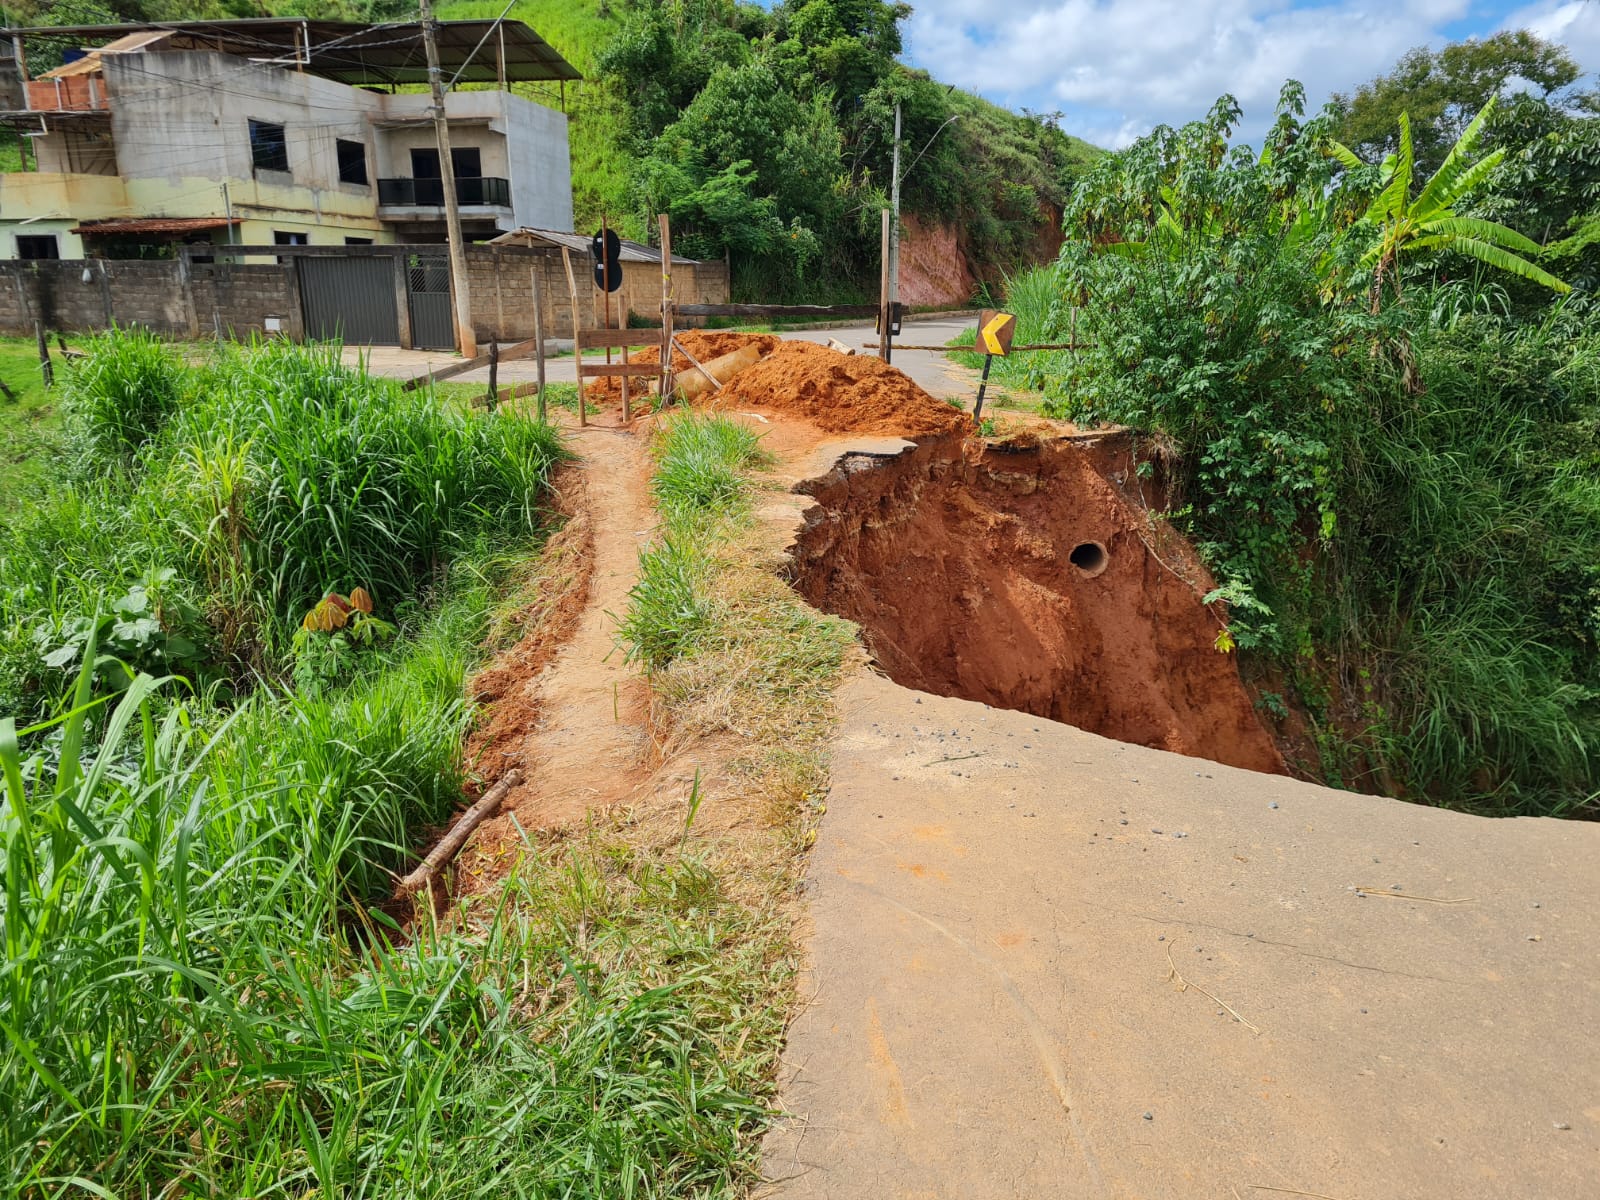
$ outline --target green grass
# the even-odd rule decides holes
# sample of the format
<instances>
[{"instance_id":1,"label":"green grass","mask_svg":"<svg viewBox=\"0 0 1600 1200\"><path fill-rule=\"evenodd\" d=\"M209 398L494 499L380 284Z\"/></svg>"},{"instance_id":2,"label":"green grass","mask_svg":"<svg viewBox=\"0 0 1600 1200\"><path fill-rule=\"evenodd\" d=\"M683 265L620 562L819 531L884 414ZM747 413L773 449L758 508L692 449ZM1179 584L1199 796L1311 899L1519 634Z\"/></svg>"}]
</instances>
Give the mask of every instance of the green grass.
<instances>
[{"instance_id":1,"label":"green grass","mask_svg":"<svg viewBox=\"0 0 1600 1200\"><path fill-rule=\"evenodd\" d=\"M714 621L714 606L705 594L716 565L708 546L717 530L741 516L748 502L750 470L771 462L754 431L730 418L685 413L670 419L656 439L657 468L651 488L666 531L659 543L640 551L640 579L630 593L630 604L619 631L630 661L639 661L654 672L690 650Z\"/></svg>"},{"instance_id":2,"label":"green grass","mask_svg":"<svg viewBox=\"0 0 1600 1200\"><path fill-rule=\"evenodd\" d=\"M641 1196L702 1194L751 1169L759 1084L775 1052L783 1014L741 1003L751 980L767 977L764 943L744 944L751 922L693 857L654 854L596 840L563 853L535 850L503 886L447 930L420 923L411 939L391 944L389 917L374 907L416 824L439 821L461 782L462 678L483 608L469 596L380 671L331 701L257 701L220 725L147 676L134 680L90 749L82 712L62 724L61 752L46 760L0 721L0 758L10 818L4 829L8 884L0 1084L7 1096L0 1174L7 1194L46 1194L80 1179L111 1194L149 1194L178 1185L218 1194ZM35 749L47 729L23 737ZM94 690L86 669L79 698Z\"/></svg>"},{"instance_id":3,"label":"green grass","mask_svg":"<svg viewBox=\"0 0 1600 1200\"><path fill-rule=\"evenodd\" d=\"M10 173L22 170L21 145L19 136L13 129L0 130L0 173Z\"/></svg>"},{"instance_id":4,"label":"green grass","mask_svg":"<svg viewBox=\"0 0 1600 1200\"><path fill-rule=\"evenodd\" d=\"M61 423L57 394L44 387L33 339L0 338L0 377L16 396L14 401L0 396L0 518L20 512L52 472L52 460L58 452Z\"/></svg>"}]
</instances>

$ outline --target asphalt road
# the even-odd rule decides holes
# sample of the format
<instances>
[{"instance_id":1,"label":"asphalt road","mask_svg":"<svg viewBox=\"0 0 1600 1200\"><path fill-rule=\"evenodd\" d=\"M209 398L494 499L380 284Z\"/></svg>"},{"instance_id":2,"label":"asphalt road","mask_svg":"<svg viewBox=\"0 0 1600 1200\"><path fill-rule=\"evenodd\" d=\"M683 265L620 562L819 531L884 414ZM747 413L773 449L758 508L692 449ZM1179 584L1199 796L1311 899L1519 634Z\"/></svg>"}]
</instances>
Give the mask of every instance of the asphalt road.
<instances>
[{"instance_id":1,"label":"asphalt road","mask_svg":"<svg viewBox=\"0 0 1600 1200\"><path fill-rule=\"evenodd\" d=\"M1101 1197L1263 1200L1296 1193L1345 1200L1523 1200L1600 1195L1600 944L1592 929L1600 882L1600 824L1549 820L1493 820L1347 793L1113 741L1021 713L916 693L865 672L845 687L828 804L808 871L811 971L789 1040L782 1103L792 1115L767 1141L764 1169L783 1199Z\"/></svg>"}]
</instances>

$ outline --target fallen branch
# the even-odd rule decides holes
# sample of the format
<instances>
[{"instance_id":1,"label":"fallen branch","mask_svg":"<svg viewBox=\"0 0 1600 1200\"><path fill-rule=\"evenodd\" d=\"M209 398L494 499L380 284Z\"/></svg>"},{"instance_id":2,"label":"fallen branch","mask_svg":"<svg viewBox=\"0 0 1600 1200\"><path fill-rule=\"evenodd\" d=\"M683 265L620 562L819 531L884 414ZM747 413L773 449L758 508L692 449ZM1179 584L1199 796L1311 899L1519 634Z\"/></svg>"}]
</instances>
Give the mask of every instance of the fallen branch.
<instances>
[{"instance_id":1,"label":"fallen branch","mask_svg":"<svg viewBox=\"0 0 1600 1200\"><path fill-rule=\"evenodd\" d=\"M1357 886L1353 890L1359 895L1449 905L1475 902L1475 898L1439 898L1386 889Z\"/></svg>"},{"instance_id":2,"label":"fallen branch","mask_svg":"<svg viewBox=\"0 0 1600 1200\"><path fill-rule=\"evenodd\" d=\"M467 811L445 835L417 868L400 880L397 889L398 895L410 895L430 885L442 869L458 854L476 827L496 811L508 793L521 782L521 770L513 767Z\"/></svg>"},{"instance_id":3,"label":"fallen branch","mask_svg":"<svg viewBox=\"0 0 1600 1200\"><path fill-rule=\"evenodd\" d=\"M1176 967L1169 947L1166 954L1169 965L1168 982L1176 981L1180 992L1192 987L1224 1009L1239 1022L1258 1035L1262 1032L1258 1027L1238 1013L1234 1008L1203 987L1186 979Z\"/></svg>"}]
</instances>

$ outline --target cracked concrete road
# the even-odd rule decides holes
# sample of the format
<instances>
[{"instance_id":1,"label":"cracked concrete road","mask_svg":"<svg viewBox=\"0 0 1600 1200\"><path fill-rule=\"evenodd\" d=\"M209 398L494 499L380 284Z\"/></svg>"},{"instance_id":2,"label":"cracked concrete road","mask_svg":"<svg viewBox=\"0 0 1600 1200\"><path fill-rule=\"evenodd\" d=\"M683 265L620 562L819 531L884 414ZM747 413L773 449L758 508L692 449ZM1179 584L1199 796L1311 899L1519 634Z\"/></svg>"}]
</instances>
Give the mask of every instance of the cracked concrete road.
<instances>
[{"instance_id":1,"label":"cracked concrete road","mask_svg":"<svg viewBox=\"0 0 1600 1200\"><path fill-rule=\"evenodd\" d=\"M846 684L829 803L808 873L810 1000L790 1031L782 1103L789 1112L764 1147L771 1196L801 1198L1170 1197L1264 1200L1292 1194L1359 1200L1600 1196L1600 940L1592 929L1600 893L1600 824L1542 820L1494 821L1337 791L1120 743L1022 714L911 692L873 675Z\"/></svg>"}]
</instances>

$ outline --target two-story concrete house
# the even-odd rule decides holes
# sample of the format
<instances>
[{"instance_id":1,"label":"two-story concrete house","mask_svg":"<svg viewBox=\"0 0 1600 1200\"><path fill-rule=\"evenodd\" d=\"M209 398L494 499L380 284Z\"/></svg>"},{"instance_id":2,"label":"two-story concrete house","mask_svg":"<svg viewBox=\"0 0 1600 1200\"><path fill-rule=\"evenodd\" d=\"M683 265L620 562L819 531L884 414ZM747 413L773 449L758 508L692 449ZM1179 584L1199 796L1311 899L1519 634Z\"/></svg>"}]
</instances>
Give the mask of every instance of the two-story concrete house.
<instances>
[{"instance_id":1,"label":"two-story concrete house","mask_svg":"<svg viewBox=\"0 0 1600 1200\"><path fill-rule=\"evenodd\" d=\"M428 91L422 27L288 19L8 30L26 107L0 112L0 120L23 135L25 170L0 176L0 258L152 257L179 243L321 245L443 242L443 176ZM460 21L437 26L443 77L456 85L444 98L464 234L474 241L526 226L571 230L572 206L564 85L580 74L532 30L519 22ZM54 45L65 62L33 76L27 68L28 48ZM544 104L511 93L510 84L542 83Z\"/></svg>"}]
</instances>

